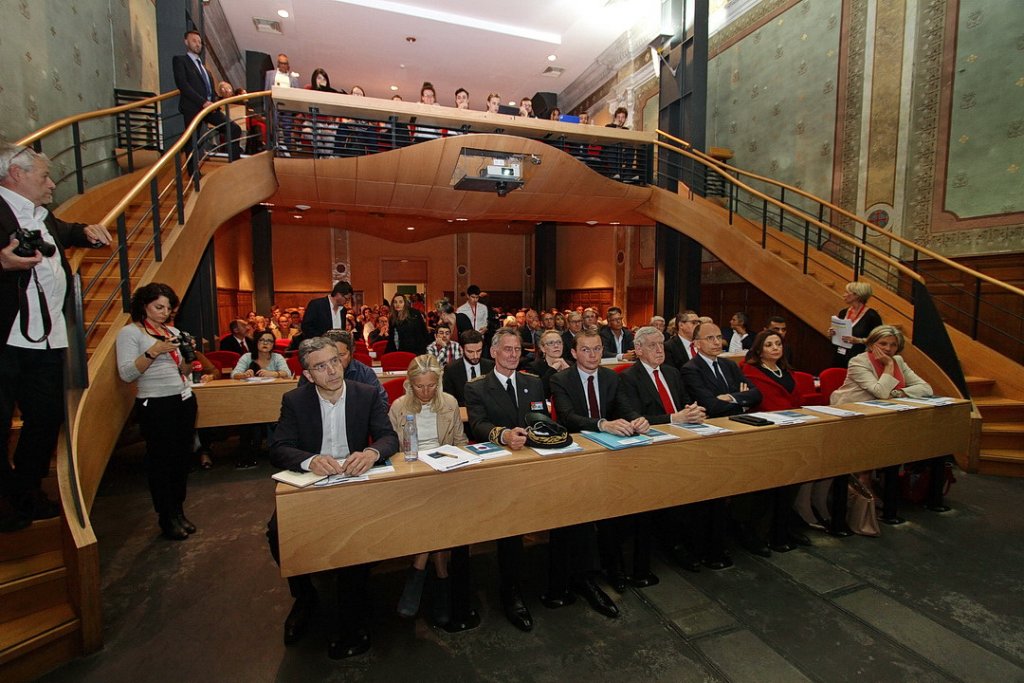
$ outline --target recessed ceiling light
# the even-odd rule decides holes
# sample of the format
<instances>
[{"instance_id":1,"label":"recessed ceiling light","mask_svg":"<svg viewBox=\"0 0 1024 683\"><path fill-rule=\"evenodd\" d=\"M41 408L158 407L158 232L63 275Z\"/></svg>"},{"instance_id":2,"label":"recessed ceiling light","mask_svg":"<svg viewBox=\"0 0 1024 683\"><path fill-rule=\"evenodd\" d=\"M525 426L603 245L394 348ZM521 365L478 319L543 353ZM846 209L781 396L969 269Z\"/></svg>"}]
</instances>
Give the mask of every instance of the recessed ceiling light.
<instances>
[{"instance_id":1,"label":"recessed ceiling light","mask_svg":"<svg viewBox=\"0 0 1024 683\"><path fill-rule=\"evenodd\" d=\"M620 225L620 222L616 221L612 221L611 223L610 221L610 225Z\"/></svg>"},{"instance_id":2,"label":"recessed ceiling light","mask_svg":"<svg viewBox=\"0 0 1024 683\"><path fill-rule=\"evenodd\" d=\"M407 229L409 231L414 231L416 228L413 226L407 226L406 230Z\"/></svg>"},{"instance_id":3,"label":"recessed ceiling light","mask_svg":"<svg viewBox=\"0 0 1024 683\"><path fill-rule=\"evenodd\" d=\"M396 85L391 85L390 88L391 91L396 91L400 88Z\"/></svg>"},{"instance_id":4,"label":"recessed ceiling light","mask_svg":"<svg viewBox=\"0 0 1024 683\"><path fill-rule=\"evenodd\" d=\"M459 222L464 222L468 221L468 218L456 218L455 220Z\"/></svg>"},{"instance_id":5,"label":"recessed ceiling light","mask_svg":"<svg viewBox=\"0 0 1024 683\"><path fill-rule=\"evenodd\" d=\"M279 17L283 18L287 18L290 16L288 11L283 9L277 11L277 13Z\"/></svg>"},{"instance_id":6,"label":"recessed ceiling light","mask_svg":"<svg viewBox=\"0 0 1024 683\"><path fill-rule=\"evenodd\" d=\"M300 211L305 211L311 208L310 205L304 204L296 204L295 208Z\"/></svg>"},{"instance_id":7,"label":"recessed ceiling light","mask_svg":"<svg viewBox=\"0 0 1024 683\"><path fill-rule=\"evenodd\" d=\"M553 62L557 60L557 56L554 54L550 54L549 56L548 54L547 60Z\"/></svg>"},{"instance_id":8,"label":"recessed ceiling light","mask_svg":"<svg viewBox=\"0 0 1024 683\"><path fill-rule=\"evenodd\" d=\"M299 214L293 214L293 218L297 219L301 219L303 215Z\"/></svg>"},{"instance_id":9,"label":"recessed ceiling light","mask_svg":"<svg viewBox=\"0 0 1024 683\"><path fill-rule=\"evenodd\" d=\"M590 221L586 221L586 224L590 226L594 226L594 225L598 224L598 221L592 220L588 220Z\"/></svg>"}]
</instances>

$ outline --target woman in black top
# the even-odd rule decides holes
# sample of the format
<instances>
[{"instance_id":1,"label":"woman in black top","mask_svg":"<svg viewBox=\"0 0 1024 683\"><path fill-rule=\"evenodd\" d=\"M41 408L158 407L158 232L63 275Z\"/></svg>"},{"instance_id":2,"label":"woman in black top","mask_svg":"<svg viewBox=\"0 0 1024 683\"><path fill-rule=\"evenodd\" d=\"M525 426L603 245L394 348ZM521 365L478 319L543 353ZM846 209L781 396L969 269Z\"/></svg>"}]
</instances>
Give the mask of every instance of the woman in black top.
<instances>
[{"instance_id":1,"label":"woman in black top","mask_svg":"<svg viewBox=\"0 0 1024 683\"><path fill-rule=\"evenodd\" d=\"M391 313L389 325L387 352L400 351L405 351L420 355L424 354L429 341L424 319L421 313L410 305L408 300L403 294L395 294L392 300Z\"/></svg>"},{"instance_id":2,"label":"woman in black top","mask_svg":"<svg viewBox=\"0 0 1024 683\"><path fill-rule=\"evenodd\" d=\"M563 341L560 333L555 330L546 330L539 338L538 358L525 366L526 370L539 376L543 385L545 398L550 398L551 394L549 381L551 376L558 371L569 367L568 363L562 358L563 346Z\"/></svg>"},{"instance_id":3,"label":"woman in black top","mask_svg":"<svg viewBox=\"0 0 1024 683\"><path fill-rule=\"evenodd\" d=\"M882 320L879 313L866 305L873 293L871 285L865 282L851 282L846 285L843 300L847 307L838 312L836 316L853 322L852 334L843 337L843 341L853 344L852 348L835 347L832 367L847 367L850 359L866 351L864 341L873 329L882 324ZM829 327L829 337L831 338L833 329Z\"/></svg>"}]
</instances>

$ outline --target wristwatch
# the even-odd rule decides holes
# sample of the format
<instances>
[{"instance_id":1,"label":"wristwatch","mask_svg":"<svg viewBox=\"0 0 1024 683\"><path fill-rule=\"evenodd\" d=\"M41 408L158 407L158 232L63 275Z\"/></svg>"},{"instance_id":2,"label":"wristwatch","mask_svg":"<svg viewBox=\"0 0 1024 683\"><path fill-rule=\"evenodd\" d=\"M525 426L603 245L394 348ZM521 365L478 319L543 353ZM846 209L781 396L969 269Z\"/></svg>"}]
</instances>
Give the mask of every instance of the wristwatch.
<instances>
[{"instance_id":1,"label":"wristwatch","mask_svg":"<svg viewBox=\"0 0 1024 683\"><path fill-rule=\"evenodd\" d=\"M156 360L158 356L152 356L150 355L148 350L144 351L144 356L151 360Z\"/></svg>"}]
</instances>

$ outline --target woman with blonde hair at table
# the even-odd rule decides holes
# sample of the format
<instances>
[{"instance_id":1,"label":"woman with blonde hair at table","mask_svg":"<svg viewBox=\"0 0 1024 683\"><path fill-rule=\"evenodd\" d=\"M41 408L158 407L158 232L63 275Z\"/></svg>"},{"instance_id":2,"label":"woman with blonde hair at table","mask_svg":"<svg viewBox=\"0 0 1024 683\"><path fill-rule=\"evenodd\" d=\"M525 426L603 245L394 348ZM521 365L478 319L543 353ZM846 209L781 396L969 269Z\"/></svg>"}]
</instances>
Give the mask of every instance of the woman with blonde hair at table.
<instances>
[{"instance_id":1,"label":"woman with blonde hair at table","mask_svg":"<svg viewBox=\"0 0 1024 683\"><path fill-rule=\"evenodd\" d=\"M416 423L419 451L444 445L465 446L467 442L457 400L441 389L442 369L437 359L429 353L415 357L409 364L404 384L405 394L394 402L389 411L390 424L400 436L407 416L412 415ZM448 576L449 550L438 550L430 553L421 553L414 558L411 570L398 605L399 614L406 617L414 617L418 611L427 574L427 561L432 555L436 578L432 599L434 623L446 625L450 617L449 603L452 588Z\"/></svg>"}]
</instances>

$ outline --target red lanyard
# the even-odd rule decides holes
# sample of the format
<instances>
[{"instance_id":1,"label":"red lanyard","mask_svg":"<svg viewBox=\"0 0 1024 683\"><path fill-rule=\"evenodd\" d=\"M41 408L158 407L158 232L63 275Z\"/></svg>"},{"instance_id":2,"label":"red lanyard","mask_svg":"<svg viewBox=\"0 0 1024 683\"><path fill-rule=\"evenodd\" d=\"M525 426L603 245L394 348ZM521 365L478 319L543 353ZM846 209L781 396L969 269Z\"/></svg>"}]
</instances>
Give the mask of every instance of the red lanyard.
<instances>
[{"instance_id":1,"label":"red lanyard","mask_svg":"<svg viewBox=\"0 0 1024 683\"><path fill-rule=\"evenodd\" d=\"M157 333L160 332L148 322L148 319L144 319L143 324L144 328L150 336L166 341L172 337L169 330L163 325L166 335ZM176 367L180 369L181 359L179 353L175 348L169 352Z\"/></svg>"}]
</instances>

